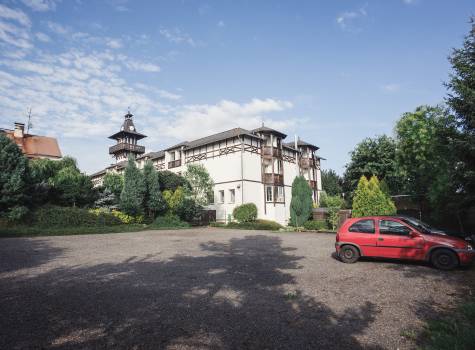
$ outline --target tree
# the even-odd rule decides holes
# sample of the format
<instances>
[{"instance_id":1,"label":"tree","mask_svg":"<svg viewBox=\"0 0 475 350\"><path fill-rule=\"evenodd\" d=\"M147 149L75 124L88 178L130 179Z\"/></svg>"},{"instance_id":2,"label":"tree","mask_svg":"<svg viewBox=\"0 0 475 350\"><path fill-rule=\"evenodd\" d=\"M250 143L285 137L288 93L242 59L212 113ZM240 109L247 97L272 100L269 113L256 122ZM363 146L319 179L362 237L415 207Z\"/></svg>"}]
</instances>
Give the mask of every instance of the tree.
<instances>
[{"instance_id":1,"label":"tree","mask_svg":"<svg viewBox=\"0 0 475 350\"><path fill-rule=\"evenodd\" d=\"M405 113L397 123L395 130L398 143L397 160L403 174L405 190L407 194L415 195L419 198L428 198L433 208L444 206L448 194L456 192L458 187L453 177L456 166L456 160L452 151L452 141L457 132L454 118L443 107L420 106L413 112Z\"/></svg>"},{"instance_id":2,"label":"tree","mask_svg":"<svg viewBox=\"0 0 475 350\"><path fill-rule=\"evenodd\" d=\"M376 138L366 138L356 146L355 150L351 152L351 160L346 166L343 182L344 192L351 196L356 188L359 180L363 176L369 177L375 174L379 179L384 179L388 186L391 194L396 194L400 192L402 188L402 182L400 173L396 158L396 141L392 138L384 135Z\"/></svg>"},{"instance_id":3,"label":"tree","mask_svg":"<svg viewBox=\"0 0 475 350\"><path fill-rule=\"evenodd\" d=\"M167 204L163 198L160 188L159 177L158 173L149 160L144 167L143 171L145 183L145 187L144 198L143 206L147 214L150 218L154 218L160 213L165 211Z\"/></svg>"},{"instance_id":4,"label":"tree","mask_svg":"<svg viewBox=\"0 0 475 350\"><path fill-rule=\"evenodd\" d=\"M290 206L291 224L294 226L299 227L303 225L309 218L312 212L313 201L312 198L312 191L306 179L302 176L297 176L294 180L292 184L292 196Z\"/></svg>"},{"instance_id":5,"label":"tree","mask_svg":"<svg viewBox=\"0 0 475 350\"><path fill-rule=\"evenodd\" d=\"M99 192L98 197L94 204L95 208L104 208L109 210L116 209L118 208L117 204L118 200L114 194L107 188L101 188L103 189Z\"/></svg>"},{"instance_id":6,"label":"tree","mask_svg":"<svg viewBox=\"0 0 475 350\"><path fill-rule=\"evenodd\" d=\"M375 176L371 177L369 182L365 176L362 176L359 181L353 199L352 217L358 217L380 215L394 215L396 212L396 207L390 198L382 192L379 186L379 179Z\"/></svg>"},{"instance_id":7,"label":"tree","mask_svg":"<svg viewBox=\"0 0 475 350\"><path fill-rule=\"evenodd\" d=\"M337 174L334 170L330 169L328 170L322 170L321 174L321 178L323 191L329 195L332 196L338 196L342 194L342 187L341 185L342 181L341 177L337 175Z\"/></svg>"},{"instance_id":8,"label":"tree","mask_svg":"<svg viewBox=\"0 0 475 350\"><path fill-rule=\"evenodd\" d=\"M191 187L187 180L183 177L172 172L168 170L166 170L158 172L159 176L160 189L162 192L166 190L169 190L174 191L179 187L190 189Z\"/></svg>"},{"instance_id":9,"label":"tree","mask_svg":"<svg viewBox=\"0 0 475 350\"><path fill-rule=\"evenodd\" d=\"M25 206L28 200L29 174L28 161L16 144L3 134L0 134L0 214L5 215L13 219L18 219L26 213Z\"/></svg>"},{"instance_id":10,"label":"tree","mask_svg":"<svg viewBox=\"0 0 475 350\"><path fill-rule=\"evenodd\" d=\"M454 177L458 185L456 194L451 202L456 204L458 212L467 210L475 205L475 17L471 17L470 22L471 28L469 33L464 40L463 47L458 49L454 49L449 58L452 67L452 71L449 82L445 84L449 91L447 99L447 103L455 114L455 119L458 129L456 136L453 143L453 151L457 162L457 166L453 171Z\"/></svg>"},{"instance_id":11,"label":"tree","mask_svg":"<svg viewBox=\"0 0 475 350\"><path fill-rule=\"evenodd\" d=\"M108 190L115 195L116 198L119 199L124 185L124 177L121 175L117 173L111 172L109 172L105 174L103 181L103 187Z\"/></svg>"},{"instance_id":12,"label":"tree","mask_svg":"<svg viewBox=\"0 0 475 350\"><path fill-rule=\"evenodd\" d=\"M50 184L53 186L55 202L57 204L69 206L87 206L93 204L96 198L91 180L87 175L80 173L79 169L75 166L69 165L56 172L58 173L50 180Z\"/></svg>"},{"instance_id":13,"label":"tree","mask_svg":"<svg viewBox=\"0 0 475 350\"><path fill-rule=\"evenodd\" d=\"M213 196L213 191L214 183L209 174L206 168L201 164L191 164L187 166L187 170L184 175L184 178L187 180L191 187L190 194L196 203L203 206L209 204Z\"/></svg>"},{"instance_id":14,"label":"tree","mask_svg":"<svg viewBox=\"0 0 475 350\"><path fill-rule=\"evenodd\" d=\"M124 186L121 194L120 201L120 207L126 214L130 215L135 216L143 214L144 209L143 206L143 202L145 190L145 183L143 173L137 168L135 164L135 160L131 157L129 157L127 166L126 166L124 174Z\"/></svg>"}]
</instances>

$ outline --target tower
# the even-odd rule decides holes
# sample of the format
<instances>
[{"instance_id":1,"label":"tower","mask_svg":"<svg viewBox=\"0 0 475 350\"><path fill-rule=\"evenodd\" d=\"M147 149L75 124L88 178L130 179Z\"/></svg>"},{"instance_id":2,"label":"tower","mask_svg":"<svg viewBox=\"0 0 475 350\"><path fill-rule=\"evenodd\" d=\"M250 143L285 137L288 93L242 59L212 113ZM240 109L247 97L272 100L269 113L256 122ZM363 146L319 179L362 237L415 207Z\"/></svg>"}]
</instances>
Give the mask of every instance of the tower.
<instances>
[{"instance_id":1,"label":"tower","mask_svg":"<svg viewBox=\"0 0 475 350\"><path fill-rule=\"evenodd\" d=\"M120 131L108 137L117 141L117 144L110 147L108 152L116 159L116 163L127 159L131 154L134 158L138 155L145 153L145 147L143 146L137 145L137 141L146 137L147 136L137 132L132 119L133 115L129 111L124 117L125 119L122 126Z\"/></svg>"}]
</instances>

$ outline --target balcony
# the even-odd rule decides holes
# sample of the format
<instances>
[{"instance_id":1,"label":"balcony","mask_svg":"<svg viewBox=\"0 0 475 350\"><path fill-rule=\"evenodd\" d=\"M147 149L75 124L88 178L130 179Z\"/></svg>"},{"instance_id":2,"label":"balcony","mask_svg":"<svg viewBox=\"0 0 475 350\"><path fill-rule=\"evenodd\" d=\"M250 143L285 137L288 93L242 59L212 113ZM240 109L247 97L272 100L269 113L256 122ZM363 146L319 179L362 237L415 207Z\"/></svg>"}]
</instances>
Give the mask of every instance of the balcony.
<instances>
[{"instance_id":1,"label":"balcony","mask_svg":"<svg viewBox=\"0 0 475 350\"><path fill-rule=\"evenodd\" d=\"M141 154L145 153L145 147L128 143L119 143L109 148L109 154L113 154L122 151L128 151L134 153Z\"/></svg>"},{"instance_id":2,"label":"balcony","mask_svg":"<svg viewBox=\"0 0 475 350\"><path fill-rule=\"evenodd\" d=\"M178 160L170 161L168 163L168 169L178 167L182 166L181 165L181 159L176 159Z\"/></svg>"},{"instance_id":3,"label":"balcony","mask_svg":"<svg viewBox=\"0 0 475 350\"><path fill-rule=\"evenodd\" d=\"M263 146L262 151L262 156L265 158L270 158L274 157L281 158L282 156L282 150L279 148L274 147L270 146Z\"/></svg>"},{"instance_id":4,"label":"balcony","mask_svg":"<svg viewBox=\"0 0 475 350\"><path fill-rule=\"evenodd\" d=\"M308 180L308 183L310 187L314 190L318 189L317 188L317 182L314 180Z\"/></svg>"},{"instance_id":5,"label":"balcony","mask_svg":"<svg viewBox=\"0 0 475 350\"><path fill-rule=\"evenodd\" d=\"M263 182L267 184L279 185L283 185L283 175L281 174L280 174L267 173L263 174Z\"/></svg>"},{"instance_id":6,"label":"balcony","mask_svg":"<svg viewBox=\"0 0 475 350\"><path fill-rule=\"evenodd\" d=\"M306 169L309 168L315 168L315 162L313 158L301 158L300 161L300 165L301 167Z\"/></svg>"}]
</instances>

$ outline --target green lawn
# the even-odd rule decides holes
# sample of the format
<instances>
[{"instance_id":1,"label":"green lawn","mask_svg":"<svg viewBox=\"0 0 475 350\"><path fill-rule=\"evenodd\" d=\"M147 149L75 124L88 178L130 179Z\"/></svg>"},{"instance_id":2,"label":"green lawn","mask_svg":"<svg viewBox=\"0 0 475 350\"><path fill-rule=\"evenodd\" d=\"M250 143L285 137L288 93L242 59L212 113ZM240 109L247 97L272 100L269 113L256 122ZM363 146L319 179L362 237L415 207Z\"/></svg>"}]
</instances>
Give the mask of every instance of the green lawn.
<instances>
[{"instance_id":1,"label":"green lawn","mask_svg":"<svg viewBox=\"0 0 475 350\"><path fill-rule=\"evenodd\" d=\"M145 230L149 226L142 224L123 224L125 225L101 226L93 227L95 226L61 227L48 227L26 226L0 227L0 237L17 237L40 236L76 235L79 234L94 234L128 232L133 232Z\"/></svg>"}]
</instances>

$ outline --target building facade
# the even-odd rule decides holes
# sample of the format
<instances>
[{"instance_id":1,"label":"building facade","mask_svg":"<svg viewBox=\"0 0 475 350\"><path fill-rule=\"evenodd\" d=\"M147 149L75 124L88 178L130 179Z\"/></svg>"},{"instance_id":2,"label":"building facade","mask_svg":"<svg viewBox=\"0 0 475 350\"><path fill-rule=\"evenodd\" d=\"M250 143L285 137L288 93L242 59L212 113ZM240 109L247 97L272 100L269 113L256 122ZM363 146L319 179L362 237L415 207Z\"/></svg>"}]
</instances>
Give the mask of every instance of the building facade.
<instances>
[{"instance_id":1,"label":"building facade","mask_svg":"<svg viewBox=\"0 0 475 350\"><path fill-rule=\"evenodd\" d=\"M62 155L56 138L31 134L25 132L25 125L22 123L14 122L14 130L8 129L0 129L0 133L4 133L9 138L16 143L26 157L30 159L38 159L45 158L53 160L58 160L62 158Z\"/></svg>"},{"instance_id":2,"label":"building facade","mask_svg":"<svg viewBox=\"0 0 475 350\"><path fill-rule=\"evenodd\" d=\"M114 156L117 163L91 176L95 185L101 185L103 176L109 171L122 172L126 164L125 159L130 155L136 156L137 167L141 168L150 160L158 171L168 170L181 175L185 172L188 164L201 164L206 168L214 182L214 201L208 208L216 210L217 221L227 221L232 214L234 208L244 203L255 203L258 209L258 217L287 224L290 217L291 185L295 177L301 175L306 178L313 192L313 200L318 204L321 191L320 158L316 153L318 147L301 140L285 143L286 134L276 130L263 126L253 130L236 128L195 140L183 142L161 151L139 154L131 152L126 155ZM128 146L122 134L119 142L114 147L121 150L135 148ZM132 137L127 141L138 147L136 140Z\"/></svg>"}]
</instances>

